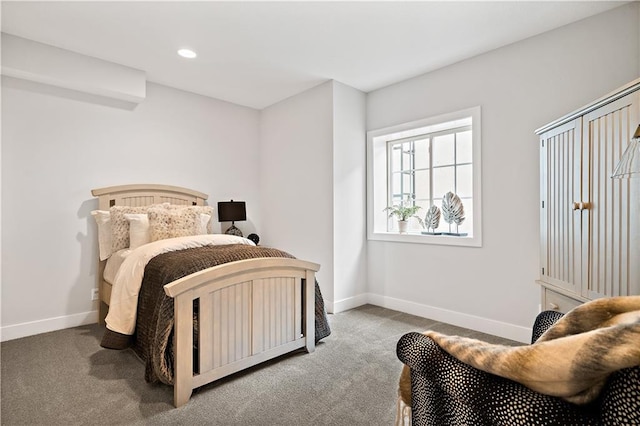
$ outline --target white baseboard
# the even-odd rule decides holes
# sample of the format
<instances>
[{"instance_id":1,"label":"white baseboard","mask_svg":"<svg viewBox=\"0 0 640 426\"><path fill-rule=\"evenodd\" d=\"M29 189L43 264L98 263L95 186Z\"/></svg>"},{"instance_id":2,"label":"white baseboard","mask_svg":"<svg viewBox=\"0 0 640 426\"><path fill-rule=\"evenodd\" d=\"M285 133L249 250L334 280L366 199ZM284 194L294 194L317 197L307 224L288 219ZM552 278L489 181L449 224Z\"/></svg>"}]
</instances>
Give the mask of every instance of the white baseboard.
<instances>
[{"instance_id":1,"label":"white baseboard","mask_svg":"<svg viewBox=\"0 0 640 426\"><path fill-rule=\"evenodd\" d=\"M337 313L358 307L366 304L370 304L454 325L524 343L530 343L532 329L490 319L422 304L370 293L364 293L353 297L334 302L330 312Z\"/></svg>"},{"instance_id":2,"label":"white baseboard","mask_svg":"<svg viewBox=\"0 0 640 426\"><path fill-rule=\"evenodd\" d=\"M337 313L345 311L351 309L370 303L369 300L368 294L361 294L356 296L340 300L333 303L333 313Z\"/></svg>"},{"instance_id":3,"label":"white baseboard","mask_svg":"<svg viewBox=\"0 0 640 426\"><path fill-rule=\"evenodd\" d=\"M38 334L64 329L89 324L96 323L98 319L98 311L90 311L82 313L29 322L12 325L4 326L0 328L0 341L6 341Z\"/></svg>"},{"instance_id":4,"label":"white baseboard","mask_svg":"<svg viewBox=\"0 0 640 426\"><path fill-rule=\"evenodd\" d=\"M367 295L368 303L378 306L450 324L524 343L530 343L532 330L528 328L459 312L430 306L384 296L369 293Z\"/></svg>"},{"instance_id":5,"label":"white baseboard","mask_svg":"<svg viewBox=\"0 0 640 426\"><path fill-rule=\"evenodd\" d=\"M382 307L438 321L525 343L529 343L532 329L481 317L389 297L370 293L364 293L356 296L331 303L326 303L327 311L333 313L338 313L367 304L371 304ZM42 333L89 324L97 323L98 311L89 311L89 312L6 326L0 328L0 341L6 341Z\"/></svg>"}]
</instances>

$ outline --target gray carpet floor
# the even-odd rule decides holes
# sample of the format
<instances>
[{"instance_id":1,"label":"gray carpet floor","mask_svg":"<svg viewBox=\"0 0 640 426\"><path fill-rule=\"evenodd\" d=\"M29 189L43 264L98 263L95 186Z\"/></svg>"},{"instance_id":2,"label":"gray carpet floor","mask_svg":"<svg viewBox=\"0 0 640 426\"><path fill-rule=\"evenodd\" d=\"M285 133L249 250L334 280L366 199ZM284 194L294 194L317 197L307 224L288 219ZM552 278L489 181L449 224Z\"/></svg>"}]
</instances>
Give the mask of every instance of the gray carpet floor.
<instances>
[{"instance_id":1,"label":"gray carpet floor","mask_svg":"<svg viewBox=\"0 0 640 426\"><path fill-rule=\"evenodd\" d=\"M97 324L72 328L1 343L1 403L0 420L2 425L170 425L392 425L395 417L397 382L402 365L395 355L396 342L406 332L433 329L444 333L462 335L504 344L517 344L507 340L438 322L370 305L329 316L333 334L320 342L313 354L298 352L261 365L198 389L186 405L177 409L172 406L173 388L163 385L150 385L144 381L144 366L131 350L117 351L102 349L99 344L103 328Z\"/></svg>"}]
</instances>

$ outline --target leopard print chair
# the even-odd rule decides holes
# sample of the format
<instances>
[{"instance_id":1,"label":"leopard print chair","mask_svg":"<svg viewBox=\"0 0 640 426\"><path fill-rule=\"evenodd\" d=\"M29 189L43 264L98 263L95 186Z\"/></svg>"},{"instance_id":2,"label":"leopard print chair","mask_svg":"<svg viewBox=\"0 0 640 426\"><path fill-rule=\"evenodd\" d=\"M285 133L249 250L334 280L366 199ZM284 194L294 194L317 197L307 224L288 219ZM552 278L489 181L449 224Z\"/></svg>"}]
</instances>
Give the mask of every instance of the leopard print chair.
<instances>
[{"instance_id":1,"label":"leopard print chair","mask_svg":"<svg viewBox=\"0 0 640 426\"><path fill-rule=\"evenodd\" d=\"M627 368L612 374L597 400L587 405L578 406L558 398L538 393L513 381L483 372L463 363L449 355L430 339L422 334L413 332L405 335L397 343L397 357L410 368L411 384L411 421L413 425L423 426L517 426L556 425L560 426L607 425L640 425L640 367ZM544 331L561 318L562 314L551 311L545 311L538 315L533 327L532 342L536 341Z\"/></svg>"}]
</instances>

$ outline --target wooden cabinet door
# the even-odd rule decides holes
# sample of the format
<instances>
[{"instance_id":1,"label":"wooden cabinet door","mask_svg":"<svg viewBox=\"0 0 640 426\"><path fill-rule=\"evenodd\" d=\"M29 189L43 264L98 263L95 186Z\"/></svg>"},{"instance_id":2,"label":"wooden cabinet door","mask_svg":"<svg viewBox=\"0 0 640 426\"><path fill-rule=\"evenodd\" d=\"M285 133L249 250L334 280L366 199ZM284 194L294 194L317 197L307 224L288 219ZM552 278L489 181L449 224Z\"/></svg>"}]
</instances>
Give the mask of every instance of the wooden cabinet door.
<instances>
[{"instance_id":1,"label":"wooden cabinet door","mask_svg":"<svg viewBox=\"0 0 640 426\"><path fill-rule=\"evenodd\" d=\"M638 110L638 91L588 113L583 117L582 130L586 149L588 154L588 232L584 238L587 261L586 266L587 275L582 291L582 296L592 299L602 297L625 295L637 293L639 276L637 271L639 234L638 227L640 205L637 195L638 178L611 179L611 175L640 121Z\"/></svg>"},{"instance_id":2,"label":"wooden cabinet door","mask_svg":"<svg viewBox=\"0 0 640 426\"><path fill-rule=\"evenodd\" d=\"M583 275L583 252L582 239L584 214L578 209L574 211L574 203L582 201L584 164L583 160L581 119L579 118L552 129L541 135L541 213L540 217L541 241L541 280L575 294L581 294Z\"/></svg>"}]
</instances>

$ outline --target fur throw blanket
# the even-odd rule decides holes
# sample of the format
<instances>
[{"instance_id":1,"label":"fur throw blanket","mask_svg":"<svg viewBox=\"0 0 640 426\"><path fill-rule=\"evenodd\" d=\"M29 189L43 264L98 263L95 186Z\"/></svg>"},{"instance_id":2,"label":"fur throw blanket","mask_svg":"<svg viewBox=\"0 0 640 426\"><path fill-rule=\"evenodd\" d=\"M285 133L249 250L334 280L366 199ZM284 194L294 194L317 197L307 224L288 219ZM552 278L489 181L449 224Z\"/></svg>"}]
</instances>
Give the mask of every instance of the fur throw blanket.
<instances>
[{"instance_id":1,"label":"fur throw blanket","mask_svg":"<svg viewBox=\"0 0 640 426\"><path fill-rule=\"evenodd\" d=\"M456 336L449 336L433 331L423 333L432 339L446 352L461 361L483 371L516 381L537 392L558 397L575 404L587 404L596 398L612 372L625 368L640 365L640 296L626 296L594 300L574 308L551 327L534 344L514 347L491 344L474 339ZM404 366L400 381L400 397L410 406L410 380L408 367Z\"/></svg>"}]
</instances>

